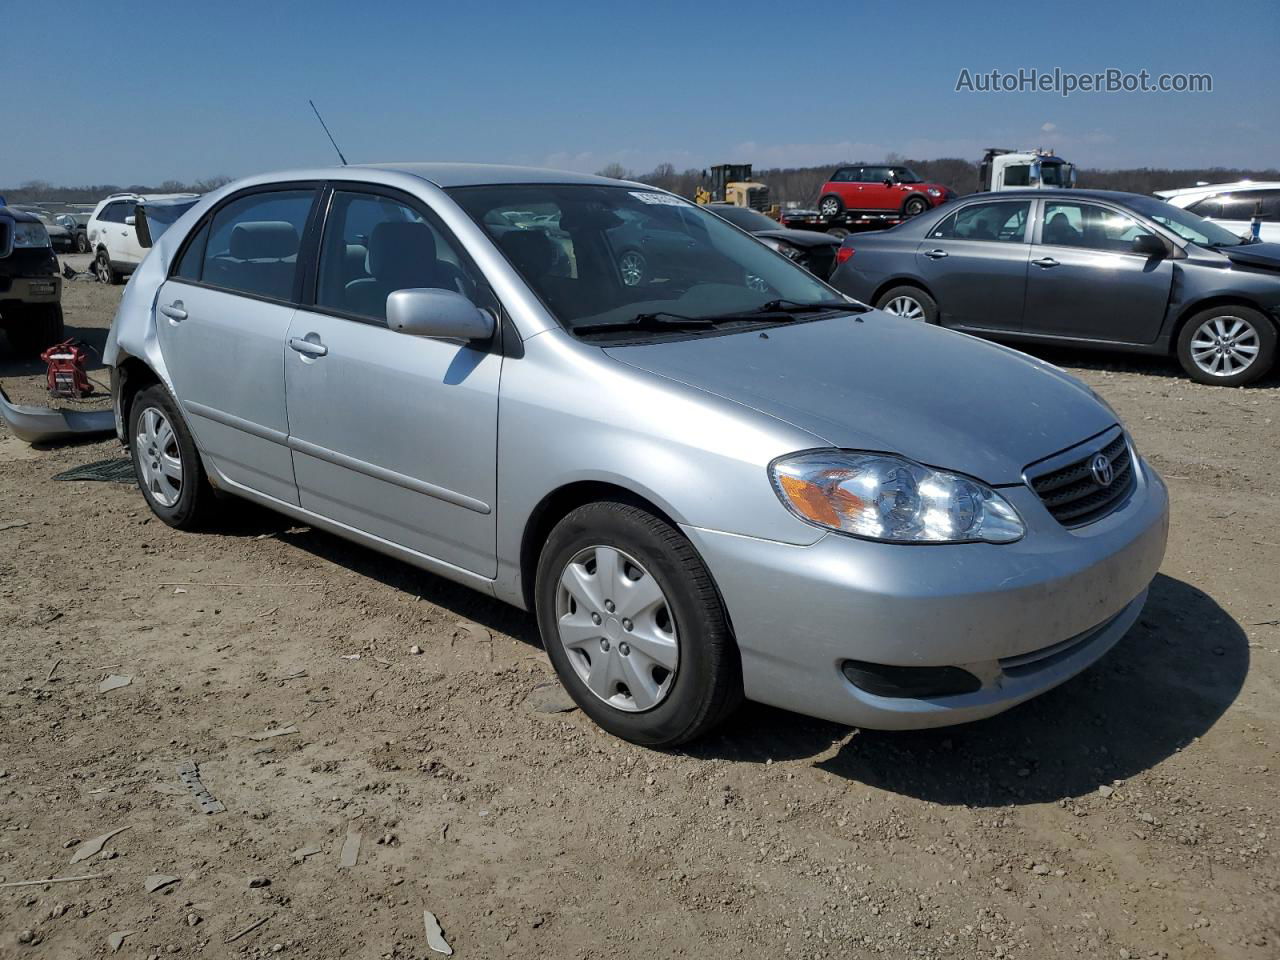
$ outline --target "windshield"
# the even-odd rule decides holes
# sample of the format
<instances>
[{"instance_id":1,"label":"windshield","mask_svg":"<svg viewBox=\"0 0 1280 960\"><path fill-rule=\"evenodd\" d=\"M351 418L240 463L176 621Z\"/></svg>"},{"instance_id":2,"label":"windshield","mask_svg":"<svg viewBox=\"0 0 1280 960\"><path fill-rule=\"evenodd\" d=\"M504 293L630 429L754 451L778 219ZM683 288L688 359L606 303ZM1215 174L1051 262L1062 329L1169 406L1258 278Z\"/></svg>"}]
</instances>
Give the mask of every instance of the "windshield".
<instances>
[{"instance_id":1,"label":"windshield","mask_svg":"<svg viewBox=\"0 0 1280 960\"><path fill-rule=\"evenodd\" d=\"M1041 182L1043 186L1058 187L1071 187L1069 173L1070 165L1066 163L1046 161L1041 160Z\"/></svg>"},{"instance_id":2,"label":"windshield","mask_svg":"<svg viewBox=\"0 0 1280 960\"><path fill-rule=\"evenodd\" d=\"M1130 208L1146 216L1169 229L1183 239L1207 247L1224 247L1245 244L1248 240L1223 227L1186 210L1155 198L1135 197L1126 201Z\"/></svg>"},{"instance_id":3,"label":"windshield","mask_svg":"<svg viewBox=\"0 0 1280 960\"><path fill-rule=\"evenodd\" d=\"M668 313L694 319L759 310L772 301L829 302L837 295L807 272L699 206L669 194L642 189L588 184L500 185L451 188L448 194L482 227L556 318L568 329L628 322L643 314Z\"/></svg>"},{"instance_id":4,"label":"windshield","mask_svg":"<svg viewBox=\"0 0 1280 960\"><path fill-rule=\"evenodd\" d=\"M738 227L749 232L755 232L767 230L776 230L780 228L780 224L763 214L751 209L742 207L714 205L708 208L714 213Z\"/></svg>"}]
</instances>

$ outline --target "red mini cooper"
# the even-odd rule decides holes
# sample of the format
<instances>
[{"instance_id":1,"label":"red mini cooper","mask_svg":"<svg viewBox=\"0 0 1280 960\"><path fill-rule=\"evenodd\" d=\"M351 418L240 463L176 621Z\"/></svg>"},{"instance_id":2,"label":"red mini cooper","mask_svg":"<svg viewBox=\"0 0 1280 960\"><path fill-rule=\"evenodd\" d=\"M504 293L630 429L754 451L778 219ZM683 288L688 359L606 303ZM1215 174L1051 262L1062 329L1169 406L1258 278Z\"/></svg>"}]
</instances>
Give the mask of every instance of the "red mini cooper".
<instances>
[{"instance_id":1,"label":"red mini cooper","mask_svg":"<svg viewBox=\"0 0 1280 960\"><path fill-rule=\"evenodd\" d=\"M855 165L838 168L820 190L819 211L824 218L833 218L845 214L871 213L876 214L899 213L905 218L913 217L956 196L955 192L943 185L923 182L909 167L886 165Z\"/></svg>"}]
</instances>

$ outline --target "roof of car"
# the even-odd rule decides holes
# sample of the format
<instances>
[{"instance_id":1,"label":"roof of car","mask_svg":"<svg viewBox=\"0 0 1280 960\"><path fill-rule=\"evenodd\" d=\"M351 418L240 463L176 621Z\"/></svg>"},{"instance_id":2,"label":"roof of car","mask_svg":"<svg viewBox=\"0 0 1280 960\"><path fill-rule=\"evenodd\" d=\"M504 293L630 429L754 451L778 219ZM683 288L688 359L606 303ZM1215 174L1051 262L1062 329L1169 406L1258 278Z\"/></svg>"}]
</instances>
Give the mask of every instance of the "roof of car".
<instances>
[{"instance_id":1,"label":"roof of car","mask_svg":"<svg viewBox=\"0 0 1280 960\"><path fill-rule=\"evenodd\" d=\"M357 165L361 167L404 173L419 177L443 188L494 184L569 183L621 185L629 182L594 175L527 166L473 163L437 163L383 162Z\"/></svg>"},{"instance_id":2,"label":"roof of car","mask_svg":"<svg viewBox=\"0 0 1280 960\"><path fill-rule=\"evenodd\" d=\"M1211 195L1220 193L1244 191L1255 189L1271 189L1280 188L1280 182L1274 181L1258 181L1245 180L1233 182L1214 184L1204 184L1188 187L1174 189L1155 191L1156 195L1167 198L1177 196L1183 196L1195 194Z\"/></svg>"},{"instance_id":3,"label":"roof of car","mask_svg":"<svg viewBox=\"0 0 1280 960\"><path fill-rule=\"evenodd\" d=\"M1144 194L1108 190L1069 188L1053 188L1049 189L1028 189L993 191L970 194L960 197L959 200L1029 198L1042 197L1092 199L1122 203L1138 199L1147 200L1152 199Z\"/></svg>"}]
</instances>

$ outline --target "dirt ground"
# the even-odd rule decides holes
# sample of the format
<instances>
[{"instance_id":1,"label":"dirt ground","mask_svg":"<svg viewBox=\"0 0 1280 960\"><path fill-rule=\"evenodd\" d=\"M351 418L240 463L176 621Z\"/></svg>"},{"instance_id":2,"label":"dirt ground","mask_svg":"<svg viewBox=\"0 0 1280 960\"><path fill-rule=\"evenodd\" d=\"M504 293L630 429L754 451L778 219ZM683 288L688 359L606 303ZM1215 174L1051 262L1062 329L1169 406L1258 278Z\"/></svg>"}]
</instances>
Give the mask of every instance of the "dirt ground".
<instances>
[{"instance_id":1,"label":"dirt ground","mask_svg":"<svg viewBox=\"0 0 1280 960\"><path fill-rule=\"evenodd\" d=\"M128 931L120 956L430 957L422 911L433 911L458 957L642 958L705 957L1275 958L1280 955L1280 692L1280 381L1235 391L1191 384L1169 362L1049 352L1113 403L1172 490L1174 518L1168 555L1139 626L1101 663L1060 689L1000 717L963 727L912 735L858 731L749 705L717 735L684 751L652 752L606 737L578 712L544 712L552 676L529 616L375 554L261 511L232 507L218 532L185 535L156 522L130 484L51 481L60 470L122 455L113 440L34 451L0 430L0 882L91 875L98 879L0 889L0 957L103 957L113 933ZM69 331L100 349L121 289L71 280L64 295ZM0 380L14 397L40 402L39 381L0 344ZM225 812L202 814L176 772L188 758ZM80 842L123 828L99 853L70 864ZM149 894L145 881L155 874L179 879ZM132 681L103 693L99 682L115 673Z\"/></svg>"}]
</instances>

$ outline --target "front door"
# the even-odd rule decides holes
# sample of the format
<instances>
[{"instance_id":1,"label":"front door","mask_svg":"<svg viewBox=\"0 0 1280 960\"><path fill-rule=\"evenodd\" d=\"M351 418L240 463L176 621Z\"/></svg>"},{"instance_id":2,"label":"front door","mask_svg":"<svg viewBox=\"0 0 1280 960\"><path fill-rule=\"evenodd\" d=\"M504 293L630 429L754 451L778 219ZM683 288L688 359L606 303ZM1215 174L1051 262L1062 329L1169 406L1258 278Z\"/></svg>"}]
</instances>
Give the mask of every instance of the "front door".
<instances>
[{"instance_id":1,"label":"front door","mask_svg":"<svg viewBox=\"0 0 1280 960\"><path fill-rule=\"evenodd\" d=\"M1085 201L1044 199L1037 240L1031 250L1023 328L1025 333L1134 344L1152 344L1162 327L1171 291L1173 268L1168 257L1152 257L1131 252L1134 237L1153 232L1135 218L1115 208Z\"/></svg>"},{"instance_id":2,"label":"front door","mask_svg":"<svg viewBox=\"0 0 1280 960\"><path fill-rule=\"evenodd\" d=\"M1031 204L1030 200L1002 200L971 203L961 207L930 230L916 251L916 269L936 298L942 325L978 330L1015 332L1021 328L1030 246L1026 243Z\"/></svg>"},{"instance_id":3,"label":"front door","mask_svg":"<svg viewBox=\"0 0 1280 960\"><path fill-rule=\"evenodd\" d=\"M880 212L898 209L899 194L894 185L884 182L890 178L891 168L884 166L866 166L861 169L858 197L858 207L863 210Z\"/></svg>"},{"instance_id":4,"label":"front door","mask_svg":"<svg viewBox=\"0 0 1280 960\"><path fill-rule=\"evenodd\" d=\"M298 503L287 439L288 427L283 371L286 334L295 310L295 276L300 243L315 194L313 187L254 192L223 204L189 242L168 279L160 288L156 306L158 339L178 400L200 448L220 474L231 482L288 503Z\"/></svg>"},{"instance_id":5,"label":"front door","mask_svg":"<svg viewBox=\"0 0 1280 960\"><path fill-rule=\"evenodd\" d=\"M322 237L314 305L300 308L289 327L284 363L293 463L302 507L377 538L485 577L496 576L495 527L498 388L502 357L487 344L414 337L392 331L385 325L387 295L400 288L438 287L460 291L482 307L497 309L492 294L441 224L414 200L342 185L332 195Z\"/></svg>"}]
</instances>

